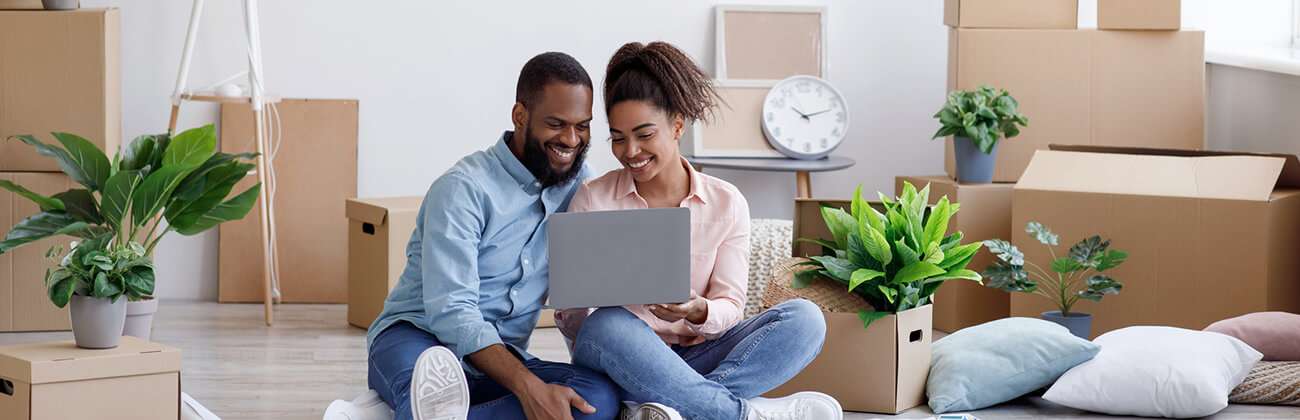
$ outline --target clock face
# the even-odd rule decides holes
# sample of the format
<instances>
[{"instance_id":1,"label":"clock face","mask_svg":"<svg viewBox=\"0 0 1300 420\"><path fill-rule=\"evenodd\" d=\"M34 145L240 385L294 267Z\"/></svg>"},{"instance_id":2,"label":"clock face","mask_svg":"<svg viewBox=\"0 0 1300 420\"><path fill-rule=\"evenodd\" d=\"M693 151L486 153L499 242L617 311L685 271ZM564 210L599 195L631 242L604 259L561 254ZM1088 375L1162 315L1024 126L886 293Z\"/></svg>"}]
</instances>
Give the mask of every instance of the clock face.
<instances>
[{"instance_id":1,"label":"clock face","mask_svg":"<svg viewBox=\"0 0 1300 420\"><path fill-rule=\"evenodd\" d=\"M841 144L847 135L849 121L848 108L842 95L826 81L810 76L794 76L781 81L769 91L763 105L762 129L770 144L785 155L799 159L818 159L824 157Z\"/></svg>"}]
</instances>

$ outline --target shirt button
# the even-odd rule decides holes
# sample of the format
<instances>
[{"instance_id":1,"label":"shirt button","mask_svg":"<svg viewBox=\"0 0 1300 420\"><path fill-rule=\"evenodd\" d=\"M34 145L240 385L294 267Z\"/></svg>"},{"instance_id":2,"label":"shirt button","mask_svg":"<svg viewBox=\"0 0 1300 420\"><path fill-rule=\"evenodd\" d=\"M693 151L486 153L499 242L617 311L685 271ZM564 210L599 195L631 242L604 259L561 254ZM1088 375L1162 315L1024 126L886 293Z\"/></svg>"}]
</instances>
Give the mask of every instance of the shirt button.
<instances>
[{"instance_id":1,"label":"shirt button","mask_svg":"<svg viewBox=\"0 0 1300 420\"><path fill-rule=\"evenodd\" d=\"M512 296L517 296L518 294L518 290L514 290L510 292Z\"/></svg>"},{"instance_id":2,"label":"shirt button","mask_svg":"<svg viewBox=\"0 0 1300 420\"><path fill-rule=\"evenodd\" d=\"M523 264L526 265L530 264L530 260L526 258L523 260Z\"/></svg>"}]
</instances>

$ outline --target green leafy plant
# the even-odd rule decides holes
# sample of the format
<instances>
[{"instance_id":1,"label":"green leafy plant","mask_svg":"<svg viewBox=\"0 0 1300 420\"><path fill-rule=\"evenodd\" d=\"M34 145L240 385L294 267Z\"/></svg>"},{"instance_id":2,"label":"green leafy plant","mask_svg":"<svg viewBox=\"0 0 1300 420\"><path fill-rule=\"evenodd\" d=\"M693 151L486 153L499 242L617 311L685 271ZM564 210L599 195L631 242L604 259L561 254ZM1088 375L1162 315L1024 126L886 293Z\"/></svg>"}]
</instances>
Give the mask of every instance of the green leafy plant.
<instances>
[{"instance_id":1,"label":"green leafy plant","mask_svg":"<svg viewBox=\"0 0 1300 420\"><path fill-rule=\"evenodd\" d=\"M1040 223L1028 222L1025 231L1048 248L1052 258L1049 270L1025 259L1023 253L1011 243L1001 239L987 240L983 242L998 259L983 272L987 286L1010 292L1032 293L1052 301L1056 304L1063 315L1069 315L1072 308L1080 299L1099 301L1106 295L1119 294L1123 287L1120 282L1103 273L1122 264L1129 255L1123 251L1110 249L1110 241L1095 235L1082 240L1070 247L1067 256L1059 257L1053 248L1059 245L1059 236Z\"/></svg>"},{"instance_id":2,"label":"green leafy plant","mask_svg":"<svg viewBox=\"0 0 1300 420\"><path fill-rule=\"evenodd\" d=\"M981 274L965 268L981 247L980 243L961 244L962 232L947 234L949 220L959 209L959 204L950 202L945 195L932 208L928 206L930 191L929 184L919 191L911 183L905 183L902 195L894 200L879 192L883 213L864 200L859 186L854 195L849 212L831 207L821 208L822 217L833 237L833 241L801 238L800 240L819 244L830 251L827 255L815 256L799 265L812 267L794 274L793 288L807 287L818 275L846 285L849 291L863 298L875 310L859 312L865 328L879 318L932 303L933 293L947 280L962 280L981 281Z\"/></svg>"},{"instance_id":3,"label":"green leafy plant","mask_svg":"<svg viewBox=\"0 0 1300 420\"><path fill-rule=\"evenodd\" d=\"M69 133L51 133L59 144L46 144L30 134L11 137L36 149L38 153L56 160L61 170L81 187L50 196L41 195L13 182L0 180L0 187L36 203L42 212L18 222L0 243L0 255L19 247L49 237L65 235L81 239L59 266L47 272L45 279L52 303L63 308L74 294L115 300L124 296L134 300L150 298L154 289L152 252L169 231L189 236L199 234L225 222L244 218L257 200L262 185L257 185L230 197L235 186L255 166L247 161L256 154L229 154L216 152L215 127L208 125L171 136L164 134L138 136L110 161L106 154L86 139ZM48 257L57 259L63 248L55 247L46 252Z\"/></svg>"},{"instance_id":4,"label":"green leafy plant","mask_svg":"<svg viewBox=\"0 0 1300 420\"><path fill-rule=\"evenodd\" d=\"M1019 104L1007 91L983 85L972 91L955 91L950 93L944 106L934 117L940 121L941 126L932 139L944 138L951 135L959 138L964 137L970 139L984 154L991 154L994 146L1002 138L1012 138L1019 135L1021 127L1029 126L1028 118L1019 113Z\"/></svg>"}]
</instances>

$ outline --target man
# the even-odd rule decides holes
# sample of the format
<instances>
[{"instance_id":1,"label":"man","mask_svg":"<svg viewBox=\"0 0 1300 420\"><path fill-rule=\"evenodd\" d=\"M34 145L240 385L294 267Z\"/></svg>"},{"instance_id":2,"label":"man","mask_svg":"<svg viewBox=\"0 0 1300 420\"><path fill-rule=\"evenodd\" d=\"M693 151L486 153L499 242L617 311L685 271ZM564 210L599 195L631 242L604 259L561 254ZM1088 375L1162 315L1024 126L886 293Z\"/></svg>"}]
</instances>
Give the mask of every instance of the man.
<instances>
[{"instance_id":1,"label":"man","mask_svg":"<svg viewBox=\"0 0 1300 420\"><path fill-rule=\"evenodd\" d=\"M547 216L564 211L586 172L583 162L590 140L593 89L589 76L573 57L550 51L527 61L519 76L512 116L514 131L505 132L493 146L464 158L434 182L427 194L408 248L406 269L369 332L369 385L396 411L397 419L612 419L618 415L618 389L605 376L577 366L542 361L524 352L548 290Z\"/></svg>"}]
</instances>

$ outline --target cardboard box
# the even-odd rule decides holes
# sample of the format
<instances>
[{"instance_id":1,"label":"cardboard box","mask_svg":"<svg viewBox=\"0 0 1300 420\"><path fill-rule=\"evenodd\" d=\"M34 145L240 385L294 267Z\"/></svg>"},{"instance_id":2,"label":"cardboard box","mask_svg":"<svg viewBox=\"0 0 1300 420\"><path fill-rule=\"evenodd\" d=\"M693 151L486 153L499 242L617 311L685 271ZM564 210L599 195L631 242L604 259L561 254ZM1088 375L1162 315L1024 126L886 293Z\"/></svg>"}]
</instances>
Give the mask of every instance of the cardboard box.
<instances>
[{"instance_id":1,"label":"cardboard box","mask_svg":"<svg viewBox=\"0 0 1300 420\"><path fill-rule=\"evenodd\" d=\"M901 193L903 182L909 182L921 189L927 184L931 187L930 200L933 206L941 197L948 196L949 200L960 204L960 209L949 222L949 232L962 231L964 236L963 243L971 243L991 239L1011 239L1012 195L1014 184L1001 183L972 185L962 185L945 176L930 176L926 177L896 177L896 192ZM1008 317L1010 313L1010 294L970 281L954 280L945 282L935 294L933 307L934 329L950 333L968 327ZM966 268L981 272L994 261L994 256L983 248Z\"/></svg>"},{"instance_id":2,"label":"cardboard box","mask_svg":"<svg viewBox=\"0 0 1300 420\"><path fill-rule=\"evenodd\" d=\"M830 240L832 236L823 219L820 211L821 207L834 207L849 211L852 203L848 200L836 199L814 199L796 198L795 204L794 218L792 232L794 243L792 247L792 257L804 257L824 254L822 248L816 244L798 241L799 238L822 239Z\"/></svg>"},{"instance_id":3,"label":"cardboard box","mask_svg":"<svg viewBox=\"0 0 1300 420\"><path fill-rule=\"evenodd\" d=\"M45 9L41 0L0 0L0 10L42 10Z\"/></svg>"},{"instance_id":4,"label":"cardboard box","mask_svg":"<svg viewBox=\"0 0 1300 420\"><path fill-rule=\"evenodd\" d=\"M406 251L416 224L416 218L424 197L397 197L395 198L348 199L346 203L346 214L348 221L348 323L357 327L368 328L383 309L385 299L397 283L408 262Z\"/></svg>"},{"instance_id":5,"label":"cardboard box","mask_svg":"<svg viewBox=\"0 0 1300 420\"><path fill-rule=\"evenodd\" d=\"M1106 30L1178 30L1181 26L1181 0L1097 0L1097 24L1099 29Z\"/></svg>"},{"instance_id":6,"label":"cardboard box","mask_svg":"<svg viewBox=\"0 0 1300 420\"><path fill-rule=\"evenodd\" d=\"M866 329L856 313L840 313L824 312L827 326L826 338L821 353L796 377L765 395L771 397L784 396L803 391L823 392L837 399L845 410L851 411L896 414L924 403L926 382L930 366L932 331L931 326L932 308L928 305L877 320Z\"/></svg>"},{"instance_id":7,"label":"cardboard box","mask_svg":"<svg viewBox=\"0 0 1300 420\"><path fill-rule=\"evenodd\" d=\"M950 27L973 28L1038 29L1076 29L1078 25L1078 0L944 0L944 24Z\"/></svg>"},{"instance_id":8,"label":"cardboard box","mask_svg":"<svg viewBox=\"0 0 1300 420\"><path fill-rule=\"evenodd\" d=\"M67 308L59 309L50 302L44 283L45 271L56 265L45 258L45 253L52 245L61 244L67 249L73 239L69 237L57 237L31 243L0 256L0 332L33 331L57 331L70 329L70 322ZM63 173L0 173L0 179L14 182L40 194L51 195L66 191L75 184ZM6 190L0 190L0 239L8 234L9 230L23 219L39 213L37 205Z\"/></svg>"},{"instance_id":9,"label":"cardboard box","mask_svg":"<svg viewBox=\"0 0 1300 420\"><path fill-rule=\"evenodd\" d=\"M0 393L0 418L15 420L78 419L115 420L177 419L180 415L180 386L181 354L179 350L124 335L120 347L107 350L89 350L77 348L71 341L29 344L0 347L0 379L6 392Z\"/></svg>"},{"instance_id":10,"label":"cardboard box","mask_svg":"<svg viewBox=\"0 0 1300 420\"><path fill-rule=\"evenodd\" d=\"M0 11L0 140L13 135L30 134L41 136L43 141L55 142L49 133L55 131L77 134L95 143L111 155L119 148L121 133L120 21L118 9L80 9L69 11ZM0 141L0 172L58 172L59 168L55 160L40 155L31 147L16 141Z\"/></svg>"},{"instance_id":11,"label":"cardboard box","mask_svg":"<svg viewBox=\"0 0 1300 420\"><path fill-rule=\"evenodd\" d=\"M1037 153L1014 190L1013 226L1023 226L1030 221L1041 222L1060 236L1059 254L1079 240L1095 234L1112 240L1111 247L1130 253L1126 263L1106 273L1125 285L1120 295L1107 296L1100 302L1080 301L1075 310L1094 315L1093 335L1132 325L1166 325L1200 330L1215 321L1257 311L1300 312L1300 231L1300 165L1295 156L1174 150L1064 146ZM1052 303L1035 295L1013 294L1011 301L1012 316L1037 316L1042 312L1056 309ZM1025 259L1041 265L1051 263L1047 249L1019 229L1014 229L1013 242L1025 253Z\"/></svg>"},{"instance_id":12,"label":"cardboard box","mask_svg":"<svg viewBox=\"0 0 1300 420\"><path fill-rule=\"evenodd\" d=\"M345 200L357 196L357 158L359 102L355 100L285 99L277 105L283 136L280 148L272 165L275 171L278 187L274 200L277 249L279 259L281 301L293 303L346 303L348 298L347 229L339 222L345 218ZM244 219L220 225L219 298L220 302L261 302L263 298L263 242L260 225L260 201ZM248 104L223 104L221 115L221 150L227 152L255 151L253 114ZM249 177L236 188L240 191L255 184L257 177Z\"/></svg>"},{"instance_id":13,"label":"cardboard box","mask_svg":"<svg viewBox=\"0 0 1300 420\"><path fill-rule=\"evenodd\" d=\"M1016 182L1036 150L1045 150L1049 144L1072 144L1201 150L1204 144L1205 76L1204 51L1204 31L1151 32L1147 31L950 29L948 90L969 90L985 84L1008 90L1019 102L1030 123L1018 137L999 142L994 177L995 182ZM946 145L945 170L952 177L956 172L952 140Z\"/></svg>"}]
</instances>

